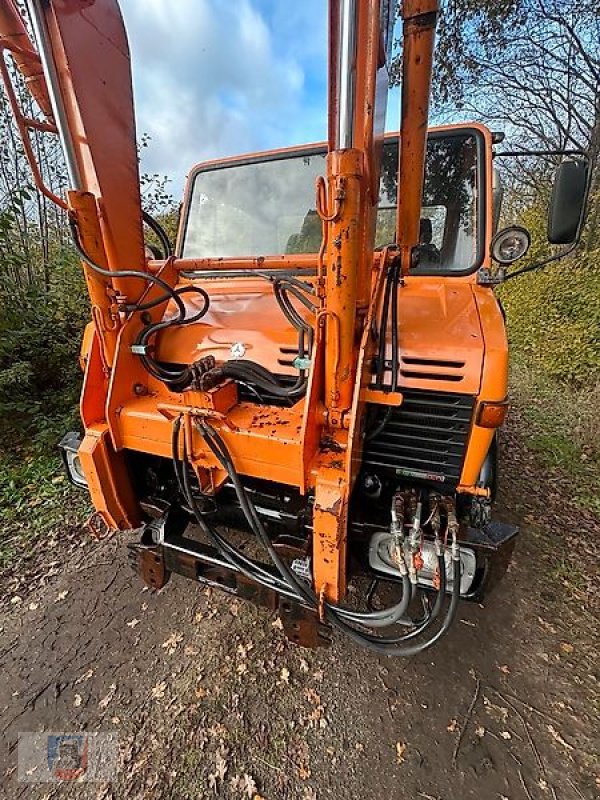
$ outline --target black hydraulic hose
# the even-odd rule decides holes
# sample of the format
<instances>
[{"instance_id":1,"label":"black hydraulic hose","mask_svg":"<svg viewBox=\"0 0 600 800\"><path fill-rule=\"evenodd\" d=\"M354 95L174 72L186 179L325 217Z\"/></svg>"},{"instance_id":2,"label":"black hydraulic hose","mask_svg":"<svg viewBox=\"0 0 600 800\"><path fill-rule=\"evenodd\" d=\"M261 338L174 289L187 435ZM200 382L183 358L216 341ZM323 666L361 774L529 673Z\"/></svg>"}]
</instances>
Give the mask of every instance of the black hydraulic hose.
<instances>
[{"instance_id":1,"label":"black hydraulic hose","mask_svg":"<svg viewBox=\"0 0 600 800\"><path fill-rule=\"evenodd\" d=\"M391 636L386 637L386 643L390 645L398 644L415 639L421 635L438 617L443 606L447 587L447 581L445 569L445 561L443 556L438 556L438 570L440 570L440 584L436 593L436 599L431 611L425 614L423 618L416 622L414 629L397 637ZM371 639L376 643L381 642L380 637Z\"/></svg>"},{"instance_id":2,"label":"black hydraulic hose","mask_svg":"<svg viewBox=\"0 0 600 800\"><path fill-rule=\"evenodd\" d=\"M179 316L145 327L136 338L136 345L146 345L151 336L172 325L190 324L199 320L206 314L211 300L205 290L199 287L183 287L179 289L174 289L165 281L153 274L136 270L111 270L103 268L92 260L82 247L76 222L74 218L69 218L69 224L75 248L79 256L92 270L106 278L127 278L143 280L161 287L165 293L154 301L143 304L133 304L125 306L124 310L131 312L144 311L170 299L175 303ZM146 353L141 356L142 364L151 375L162 382L181 380L185 375L185 370L169 370L157 364L153 358ZM180 295L192 291L202 295L204 302L202 309L192 317L186 318L186 310Z\"/></svg>"},{"instance_id":3,"label":"black hydraulic hose","mask_svg":"<svg viewBox=\"0 0 600 800\"><path fill-rule=\"evenodd\" d=\"M342 630L351 638L358 643L367 647L377 653L390 656L412 657L428 649L440 640L450 628L455 618L460 598L460 589L461 567L460 558L453 561L453 585L450 603L444 619L439 629L428 639L411 645L397 646L391 640L382 638L378 640L360 633L354 628L348 625L341 620L337 620L333 623ZM404 641L408 638L415 638L410 634L404 637L397 637ZM428 626L432 620L429 620L424 626ZM413 631L414 636L419 635Z\"/></svg>"},{"instance_id":4,"label":"black hydraulic hose","mask_svg":"<svg viewBox=\"0 0 600 800\"><path fill-rule=\"evenodd\" d=\"M302 281L290 275L283 274L282 276L272 277L269 278L272 282L281 286L287 285L286 288L292 287L301 292L314 296L316 292L314 285L304 281ZM305 298L300 301L308 307L309 299Z\"/></svg>"},{"instance_id":5,"label":"black hydraulic hose","mask_svg":"<svg viewBox=\"0 0 600 800\"><path fill-rule=\"evenodd\" d=\"M397 392L398 386L399 358L399 342L398 319L398 294L400 270L400 260L396 259L393 266L392 286L391 309L391 324L392 328L391 335L391 345L392 349L391 358L391 368L392 372L391 381L391 392Z\"/></svg>"},{"instance_id":6,"label":"black hydraulic hose","mask_svg":"<svg viewBox=\"0 0 600 800\"><path fill-rule=\"evenodd\" d=\"M178 484L181 492L190 507L199 526L203 532L211 541L223 558L227 560L230 565L244 574L248 578L276 591L287 590L289 593L289 587L274 575L266 570L260 565L245 556L209 525L194 499L189 481L189 476L187 472L187 445L184 436L181 470L180 475L179 456L179 439L182 417L175 419L172 435L172 462Z\"/></svg>"},{"instance_id":7,"label":"black hydraulic hose","mask_svg":"<svg viewBox=\"0 0 600 800\"><path fill-rule=\"evenodd\" d=\"M172 296L169 294L164 294L149 302L141 304L127 304L122 307L126 312L140 312L149 310L170 300ZM204 291L198 287L189 285L172 290L179 296L191 293L204 293Z\"/></svg>"},{"instance_id":8,"label":"black hydraulic hose","mask_svg":"<svg viewBox=\"0 0 600 800\"><path fill-rule=\"evenodd\" d=\"M400 602L394 606L386 609L367 612L356 612L344 609L338 608L338 613L342 614L345 619L357 623L365 624L370 628L381 628L388 627L396 623L406 615L412 598L412 593L410 580L408 574L402 575L402 593Z\"/></svg>"},{"instance_id":9,"label":"black hydraulic hose","mask_svg":"<svg viewBox=\"0 0 600 800\"><path fill-rule=\"evenodd\" d=\"M214 429L206 423L199 423L199 427L205 439L230 476L245 515L251 529L258 533L262 526L253 504L240 481L227 450L224 442ZM338 606L334 609L345 616L351 617L353 621L373 627L387 627L405 615L412 598L410 582L407 574L403 579L403 594L400 603L386 609L366 612L360 612ZM264 532L259 538L270 554L273 549L268 535Z\"/></svg>"},{"instance_id":10,"label":"black hydraulic hose","mask_svg":"<svg viewBox=\"0 0 600 800\"><path fill-rule=\"evenodd\" d=\"M393 265L389 268L386 278L379 331L379 337L377 363L376 378L376 388L381 389L383 385L385 366L385 361L387 338L387 329L391 287L391 273L394 268Z\"/></svg>"},{"instance_id":11,"label":"black hydraulic hose","mask_svg":"<svg viewBox=\"0 0 600 800\"><path fill-rule=\"evenodd\" d=\"M382 418L379 423L366 434L364 441L369 442L376 438L385 428L391 417L392 411L392 406L388 406Z\"/></svg>"},{"instance_id":12,"label":"black hydraulic hose","mask_svg":"<svg viewBox=\"0 0 600 800\"><path fill-rule=\"evenodd\" d=\"M241 359L228 361L218 367L223 377L238 379L256 386L260 389L282 398L292 398L301 396L306 390L306 380L297 381L293 386L286 386L279 381L275 375L265 368L254 362Z\"/></svg>"},{"instance_id":13,"label":"black hydraulic hose","mask_svg":"<svg viewBox=\"0 0 600 800\"><path fill-rule=\"evenodd\" d=\"M159 277L151 273L138 270L125 269L115 270L106 269L93 261L88 255L82 247L76 222L72 217L69 217L69 224L75 249L80 257L93 271L102 276L111 279L118 278L143 280L161 287L167 296L176 304L181 318L185 318L185 308L175 289Z\"/></svg>"},{"instance_id":14,"label":"black hydraulic hose","mask_svg":"<svg viewBox=\"0 0 600 800\"><path fill-rule=\"evenodd\" d=\"M164 229L157 220L148 213L144 211L142 215L144 223L153 231L161 243L163 256L166 259L170 257L173 253L173 249L169 237Z\"/></svg>"},{"instance_id":15,"label":"black hydraulic hose","mask_svg":"<svg viewBox=\"0 0 600 800\"><path fill-rule=\"evenodd\" d=\"M384 301L381 324L379 332L379 345L377 365L376 384L377 388L383 388L383 377L385 370L385 356L387 333L388 306L391 305L391 385L390 390L396 393L398 389L398 375L400 367L399 361L398 300L398 293L400 273L400 263L397 258L391 265L386 281ZM384 430L392 415L392 407L389 406L381 419L372 430L368 431L365 437L365 442L371 441L375 438Z\"/></svg>"},{"instance_id":16,"label":"black hydraulic hose","mask_svg":"<svg viewBox=\"0 0 600 800\"><path fill-rule=\"evenodd\" d=\"M313 328L298 313L289 299L287 291L291 292L310 310L314 313L317 308L309 302L307 298L303 298L300 293L295 290L285 288L282 280L276 280L273 285L273 292L281 310L292 326L295 327L299 335L299 344L298 353L300 357L304 357L304 341L305 335L308 340L308 353L309 357L312 355L314 334ZM304 372L302 369L300 372L302 379L304 376Z\"/></svg>"},{"instance_id":17,"label":"black hydraulic hose","mask_svg":"<svg viewBox=\"0 0 600 800\"><path fill-rule=\"evenodd\" d=\"M274 564L292 591L300 595L313 608L318 607L319 601L311 587L302 583L288 566L284 563L275 550L257 514L252 502L246 493L228 453L225 444L217 432L204 419L197 424L205 439L229 475L238 495L238 499L250 525L266 548ZM444 635L454 620L460 596L460 558L454 561L454 578L452 596L448 611L440 629L429 639L415 644L403 647L394 646L401 637L390 639L383 637L374 637L358 630L344 621L335 605L326 601L323 606L326 619L336 628L345 633L358 643L376 652L389 655L408 656L414 655L430 647ZM442 598L445 590L445 571L440 576L440 587L439 594ZM421 633L434 621L429 617L418 632Z\"/></svg>"},{"instance_id":18,"label":"black hydraulic hose","mask_svg":"<svg viewBox=\"0 0 600 800\"><path fill-rule=\"evenodd\" d=\"M207 312L211 301L205 290L199 287L184 287L176 291L180 294L189 288L202 296L204 301L202 308L195 314L190 317L176 317L151 324L141 330L135 340L136 345L144 347L148 346L151 338L160 331L173 326L192 324L200 320ZM141 356L142 362L147 371L159 380L168 383L174 383L185 382L187 378L191 381L192 377L190 370L187 366L182 369L169 369L159 364L146 352Z\"/></svg>"}]
</instances>

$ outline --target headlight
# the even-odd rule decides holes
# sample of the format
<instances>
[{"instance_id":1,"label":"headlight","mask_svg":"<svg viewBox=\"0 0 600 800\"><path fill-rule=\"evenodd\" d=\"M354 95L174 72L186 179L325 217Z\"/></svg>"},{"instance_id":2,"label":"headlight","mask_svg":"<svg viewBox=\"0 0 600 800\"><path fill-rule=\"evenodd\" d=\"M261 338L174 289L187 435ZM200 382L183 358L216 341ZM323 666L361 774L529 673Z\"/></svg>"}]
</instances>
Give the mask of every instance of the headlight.
<instances>
[{"instance_id":1,"label":"headlight","mask_svg":"<svg viewBox=\"0 0 600 800\"><path fill-rule=\"evenodd\" d=\"M503 229L496 234L491 243L491 256L497 262L503 265L508 265L521 258L527 253L530 245L530 236L528 232L525 228L518 226L512 226Z\"/></svg>"},{"instance_id":2,"label":"headlight","mask_svg":"<svg viewBox=\"0 0 600 800\"><path fill-rule=\"evenodd\" d=\"M81 441L80 435L74 432L69 432L64 436L59 445L62 452L63 461L69 480L77 487L84 488L88 487L87 480L83 471L78 452Z\"/></svg>"}]
</instances>

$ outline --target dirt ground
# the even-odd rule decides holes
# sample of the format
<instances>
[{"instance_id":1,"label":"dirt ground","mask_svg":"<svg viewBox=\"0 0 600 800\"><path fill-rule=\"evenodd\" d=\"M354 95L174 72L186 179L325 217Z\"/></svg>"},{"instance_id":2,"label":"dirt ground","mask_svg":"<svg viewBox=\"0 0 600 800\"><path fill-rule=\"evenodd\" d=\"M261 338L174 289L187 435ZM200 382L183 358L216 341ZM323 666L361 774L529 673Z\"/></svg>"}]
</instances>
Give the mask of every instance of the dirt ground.
<instances>
[{"instance_id":1,"label":"dirt ground","mask_svg":"<svg viewBox=\"0 0 600 800\"><path fill-rule=\"evenodd\" d=\"M453 630L436 648L410 660L381 659L337 637L331 649L310 652L289 645L273 615L176 577L160 592L146 591L128 566L122 537L95 544L79 529L63 530L53 548L19 565L18 571L4 576L0 613L0 698L1 718L0 773L5 797L164 798L364 799L487 800L588 800L600 796L597 634L599 626L597 599L599 519L569 504L570 484L562 475L543 472L521 441L528 433L514 416L503 440L502 487L496 516L523 526L510 574L483 606L463 604ZM121 765L116 783L30 786L16 782L17 732L34 731L118 731Z\"/></svg>"}]
</instances>

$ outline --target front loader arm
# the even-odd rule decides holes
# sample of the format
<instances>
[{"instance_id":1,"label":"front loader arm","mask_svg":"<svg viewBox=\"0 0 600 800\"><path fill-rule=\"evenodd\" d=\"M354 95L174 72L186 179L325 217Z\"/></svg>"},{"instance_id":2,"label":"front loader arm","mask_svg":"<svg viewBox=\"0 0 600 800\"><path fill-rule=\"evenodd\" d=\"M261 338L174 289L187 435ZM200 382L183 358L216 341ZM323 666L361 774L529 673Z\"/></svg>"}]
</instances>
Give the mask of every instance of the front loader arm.
<instances>
[{"instance_id":1,"label":"front loader arm","mask_svg":"<svg viewBox=\"0 0 600 800\"><path fill-rule=\"evenodd\" d=\"M147 290L144 280L120 277L119 271L126 269L146 273L132 84L128 42L117 0L27 0L26 5L35 36L31 37L13 0L0 0L0 44L9 51L45 120L29 120L13 106L28 158L34 159L28 138L32 128L56 132L60 138L71 186L66 203L43 187L37 163L31 163L38 187L68 211L83 250L108 274L102 276L83 263L90 298L97 345L92 348L87 365L81 404L86 436L80 457L85 471L99 477L93 499L109 526L125 528L139 523L139 514L122 457L114 448L115 434L107 425L107 408L115 357L119 347L119 334L125 320L117 303L133 303ZM13 86L7 85L7 94L14 96ZM11 80L7 70L3 71L5 82Z\"/></svg>"},{"instance_id":2,"label":"front loader arm","mask_svg":"<svg viewBox=\"0 0 600 800\"><path fill-rule=\"evenodd\" d=\"M45 116L56 124L67 165L71 189L92 194L97 205L100 229L108 267L114 270L125 268L145 270L140 189L130 61L127 39L118 3L114 0L87 2L80 0L27 0L27 8L35 30L36 47L32 42L12 0L0 0L0 40L9 46L18 45L20 49L15 56L15 64L25 77L32 94ZM133 297L140 294L140 287L117 281L115 287Z\"/></svg>"}]
</instances>

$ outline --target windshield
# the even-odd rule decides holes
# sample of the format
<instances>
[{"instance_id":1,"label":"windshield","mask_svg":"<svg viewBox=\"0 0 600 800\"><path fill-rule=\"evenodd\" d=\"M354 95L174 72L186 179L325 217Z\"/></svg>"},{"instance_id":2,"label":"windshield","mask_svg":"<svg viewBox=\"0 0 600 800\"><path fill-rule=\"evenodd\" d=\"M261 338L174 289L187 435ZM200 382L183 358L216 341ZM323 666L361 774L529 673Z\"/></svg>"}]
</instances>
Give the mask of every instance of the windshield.
<instances>
[{"instance_id":1,"label":"windshield","mask_svg":"<svg viewBox=\"0 0 600 800\"><path fill-rule=\"evenodd\" d=\"M326 173L325 152L315 150L263 160L225 165L198 171L194 178L181 255L185 258L224 258L317 253L321 243L321 224L315 208L315 178ZM478 230L478 187L480 183L477 140L475 134L464 132L429 135L420 234L420 272L464 272L475 268L482 231ZM396 138L386 140L384 147L376 239L377 248L395 240L395 226L398 156L398 143Z\"/></svg>"}]
</instances>

